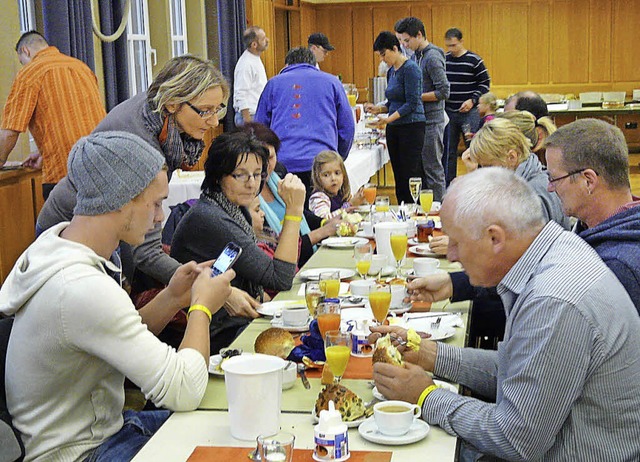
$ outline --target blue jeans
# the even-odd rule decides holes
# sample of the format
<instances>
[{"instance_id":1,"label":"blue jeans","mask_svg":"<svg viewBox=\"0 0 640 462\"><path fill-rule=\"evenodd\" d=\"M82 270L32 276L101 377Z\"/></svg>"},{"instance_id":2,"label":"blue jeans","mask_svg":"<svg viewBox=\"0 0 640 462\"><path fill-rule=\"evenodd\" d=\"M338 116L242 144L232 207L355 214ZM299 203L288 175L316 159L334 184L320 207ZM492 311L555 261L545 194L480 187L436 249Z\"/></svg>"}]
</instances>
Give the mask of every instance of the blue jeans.
<instances>
[{"instance_id":1,"label":"blue jeans","mask_svg":"<svg viewBox=\"0 0 640 462\"><path fill-rule=\"evenodd\" d=\"M458 144L461 136L463 136L462 127L463 124L469 124L471 130L476 131L480 121L476 106L466 113L447 111L450 121L448 125L449 141L448 152L444 153L442 164L445 170L447 188L453 179L457 176ZM464 140L466 146L469 147L469 142ZM445 161L445 155L447 158Z\"/></svg>"},{"instance_id":2,"label":"blue jeans","mask_svg":"<svg viewBox=\"0 0 640 462\"><path fill-rule=\"evenodd\" d=\"M157 431L168 418L172 414L168 410L146 411L137 412L128 410L123 412L124 424L120 431L108 438L87 457L83 462L129 462Z\"/></svg>"}]
</instances>

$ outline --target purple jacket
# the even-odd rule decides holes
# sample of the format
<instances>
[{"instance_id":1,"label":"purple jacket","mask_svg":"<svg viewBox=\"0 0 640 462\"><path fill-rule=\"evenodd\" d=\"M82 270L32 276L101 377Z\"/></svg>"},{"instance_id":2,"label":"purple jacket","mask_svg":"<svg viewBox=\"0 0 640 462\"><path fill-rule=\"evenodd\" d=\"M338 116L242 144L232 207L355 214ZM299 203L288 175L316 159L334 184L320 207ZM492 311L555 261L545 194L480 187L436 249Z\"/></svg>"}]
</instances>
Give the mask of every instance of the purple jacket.
<instances>
[{"instance_id":1,"label":"purple jacket","mask_svg":"<svg viewBox=\"0 0 640 462\"><path fill-rule=\"evenodd\" d=\"M281 147L278 153L278 159L290 172L302 172L311 170L314 157L323 150L333 150L338 152L343 158L347 157L354 137L355 125L353 114L342 85L337 78L308 64L298 64L285 67L278 75L269 80L261 95L254 120L268 126L277 134L281 141Z\"/></svg>"}]
</instances>

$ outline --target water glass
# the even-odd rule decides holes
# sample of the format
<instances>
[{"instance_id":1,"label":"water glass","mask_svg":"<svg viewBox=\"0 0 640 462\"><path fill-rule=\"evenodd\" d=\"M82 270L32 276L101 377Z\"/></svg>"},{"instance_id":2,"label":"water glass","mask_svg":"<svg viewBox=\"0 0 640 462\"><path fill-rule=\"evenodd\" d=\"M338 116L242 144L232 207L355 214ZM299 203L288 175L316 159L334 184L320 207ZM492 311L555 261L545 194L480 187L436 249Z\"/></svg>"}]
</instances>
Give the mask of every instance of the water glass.
<instances>
[{"instance_id":1,"label":"water glass","mask_svg":"<svg viewBox=\"0 0 640 462\"><path fill-rule=\"evenodd\" d=\"M295 435L287 432L279 432L272 435L260 435L258 438L258 446L261 460L265 462L267 461L290 462L293 460L293 455L295 439Z\"/></svg>"}]
</instances>

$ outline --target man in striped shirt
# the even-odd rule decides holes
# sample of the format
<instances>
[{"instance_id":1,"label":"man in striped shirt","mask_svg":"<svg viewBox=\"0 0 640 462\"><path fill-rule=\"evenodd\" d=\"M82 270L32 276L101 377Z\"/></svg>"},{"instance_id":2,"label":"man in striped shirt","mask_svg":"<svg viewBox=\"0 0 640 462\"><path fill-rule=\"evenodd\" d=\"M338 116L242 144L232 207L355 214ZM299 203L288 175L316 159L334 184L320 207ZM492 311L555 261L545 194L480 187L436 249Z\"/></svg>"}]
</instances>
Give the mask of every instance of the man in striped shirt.
<instances>
[{"instance_id":1,"label":"man in striped shirt","mask_svg":"<svg viewBox=\"0 0 640 462\"><path fill-rule=\"evenodd\" d=\"M58 181L67 174L67 158L71 148L78 139L89 134L107 114L100 96L96 76L86 64L62 53L55 47L49 46L44 37L37 32L31 31L22 35L16 45L16 52L23 67L17 74L4 108L0 130L0 167L4 164L16 144L19 134L29 129L40 152L31 155L24 161L23 166L42 169L43 194L45 199Z\"/></svg>"},{"instance_id":2,"label":"man in striped shirt","mask_svg":"<svg viewBox=\"0 0 640 462\"><path fill-rule=\"evenodd\" d=\"M390 399L399 399L420 404L423 419L464 440L460 460L475 460L483 454L509 460L604 461L640 460L640 319L629 296L615 276L586 242L553 222L546 223L536 195L524 181L505 169L490 166L464 176L453 183L440 210L443 226L450 238L448 258L463 264L472 284L483 287L497 286L507 316L504 340L495 351L453 347L423 339L418 352L404 351L406 369L379 363L374 366L374 378L378 390ZM436 387L424 370L467 387L494 402L485 402ZM393 331L406 340L406 331L397 327L380 327L371 329L381 333ZM421 299L423 294L414 292L412 298Z\"/></svg>"},{"instance_id":3,"label":"man in striped shirt","mask_svg":"<svg viewBox=\"0 0 640 462\"><path fill-rule=\"evenodd\" d=\"M450 28L445 35L445 42L448 52L446 56L446 70L447 78L450 84L450 95L445 104L445 109L450 121L448 127L449 138L447 158L442 160L446 173L446 180L447 186L457 174L457 156L458 144L461 134L468 149L471 133L478 129L480 118L477 111L478 98L483 94L488 92L490 87L490 77L481 57L465 48L461 31L456 28Z\"/></svg>"}]
</instances>

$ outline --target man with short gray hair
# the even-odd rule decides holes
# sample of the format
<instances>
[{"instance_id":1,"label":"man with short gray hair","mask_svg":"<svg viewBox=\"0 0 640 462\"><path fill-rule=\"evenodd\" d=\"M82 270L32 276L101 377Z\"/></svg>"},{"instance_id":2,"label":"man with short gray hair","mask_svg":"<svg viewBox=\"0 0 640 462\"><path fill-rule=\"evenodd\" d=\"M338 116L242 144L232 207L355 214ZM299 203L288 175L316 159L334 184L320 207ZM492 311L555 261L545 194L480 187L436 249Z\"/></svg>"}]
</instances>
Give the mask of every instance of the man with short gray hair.
<instances>
[{"instance_id":1,"label":"man with short gray hair","mask_svg":"<svg viewBox=\"0 0 640 462\"><path fill-rule=\"evenodd\" d=\"M475 460L484 455L510 460L640 460L640 320L631 300L616 277L584 241L552 221L545 224L539 199L525 181L506 169L490 166L463 176L451 185L441 208L442 227L450 237L448 259L462 263L472 283L484 287L496 286L507 313L505 336L497 351L471 349L423 340L417 352L400 347L406 361L405 368L379 363L374 364L374 380L379 391L387 398L419 403L423 419L463 439L460 460ZM467 387L495 403L486 402L436 387L424 370ZM373 327L372 341L382 333L393 332L406 341L407 331L398 327ZM423 299L420 278L409 286L414 300Z\"/></svg>"},{"instance_id":2,"label":"man with short gray hair","mask_svg":"<svg viewBox=\"0 0 640 462\"><path fill-rule=\"evenodd\" d=\"M233 91L233 104L235 112L235 126L240 126L252 120L255 114L259 98L267 82L266 70L260 56L268 48L269 40L264 30L257 26L250 26L243 34L243 39L245 50L238 60L234 72Z\"/></svg>"},{"instance_id":3,"label":"man with short gray hair","mask_svg":"<svg viewBox=\"0 0 640 462\"><path fill-rule=\"evenodd\" d=\"M548 138L545 143L549 180L548 190L556 193L561 201L565 214L579 218L574 231L596 250L605 263L616 275L631 297L640 314L640 198L632 196L629 178L628 146L620 129L603 121L595 119L581 119L562 127Z\"/></svg>"}]
</instances>

